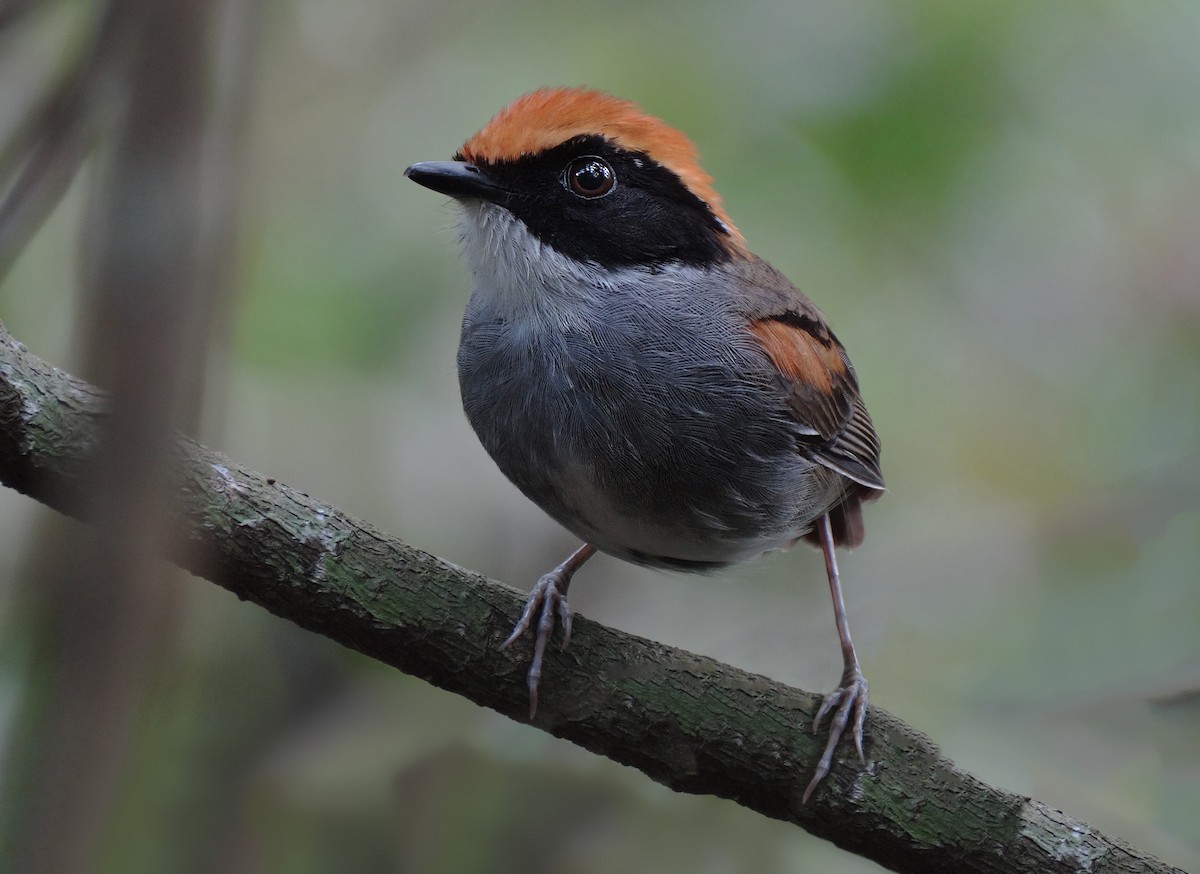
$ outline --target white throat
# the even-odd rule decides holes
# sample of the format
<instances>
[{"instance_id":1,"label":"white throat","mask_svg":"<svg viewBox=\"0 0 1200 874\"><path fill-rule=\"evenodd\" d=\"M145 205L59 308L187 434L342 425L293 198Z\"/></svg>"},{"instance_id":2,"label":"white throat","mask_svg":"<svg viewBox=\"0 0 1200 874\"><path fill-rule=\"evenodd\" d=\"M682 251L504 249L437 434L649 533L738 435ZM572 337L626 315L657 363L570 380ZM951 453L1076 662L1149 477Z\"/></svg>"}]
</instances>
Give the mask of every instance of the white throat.
<instances>
[{"instance_id":1,"label":"white throat","mask_svg":"<svg viewBox=\"0 0 1200 874\"><path fill-rule=\"evenodd\" d=\"M613 291L614 277L596 265L584 263L564 255L539 240L511 212L497 205L481 201L465 201L459 228L465 256L472 273L476 305L514 315L523 313L537 319L566 324L575 320L584 302L597 303Z\"/></svg>"}]
</instances>

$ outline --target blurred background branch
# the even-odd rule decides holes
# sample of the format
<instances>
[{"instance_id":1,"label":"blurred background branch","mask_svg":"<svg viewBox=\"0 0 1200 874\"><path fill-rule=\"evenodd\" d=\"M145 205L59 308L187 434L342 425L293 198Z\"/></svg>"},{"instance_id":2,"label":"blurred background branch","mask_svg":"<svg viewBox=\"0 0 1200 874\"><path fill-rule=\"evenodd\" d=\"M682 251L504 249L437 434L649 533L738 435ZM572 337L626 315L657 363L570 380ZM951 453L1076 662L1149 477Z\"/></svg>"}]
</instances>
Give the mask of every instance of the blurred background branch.
<instances>
[{"instance_id":1,"label":"blurred background branch","mask_svg":"<svg viewBox=\"0 0 1200 874\"><path fill-rule=\"evenodd\" d=\"M922 735L877 707L871 710L867 765L841 764L808 806L799 799L820 749L819 738L808 732L821 696L796 690L706 658L606 628L580 617L570 652L547 665L548 696L535 723L549 732L644 772L669 787L687 792L717 795L801 827L893 870L921 874L930 871L1120 874L1137 871L1184 874L1038 802L990 787L956 768ZM182 440L173 479L182 482L178 541L164 550L183 566L292 622L522 722L527 704L524 655L497 651L522 603L521 593L443 562L188 440ZM96 494L88 476L104 458L103 432L110 417L102 394L29 355L0 325L0 481L83 519L102 532L111 509L79 505L71 496ZM70 795L81 785L68 781Z\"/></svg>"},{"instance_id":2,"label":"blurred background branch","mask_svg":"<svg viewBox=\"0 0 1200 874\"><path fill-rule=\"evenodd\" d=\"M62 57L62 71L8 136L0 153L0 277L5 273L67 191L86 161L92 171L82 250L80 319L74 354L78 368L107 389L112 403L73 509L96 523L81 533L48 516L39 524L35 549L26 558L24 617L31 674L5 755L9 766L1 790L0 868L28 872L78 872L98 870L133 769L136 725L146 717L147 692L173 654L180 617L180 589L164 586L156 558L169 541L175 507L164 476L175 428L198 428L214 327L224 323L237 230L237 144L246 88L215 76L223 17L246 4L205 0L115 0L78 7L74 48ZM219 54L230 68L245 70L254 30L239 22L236 39ZM63 11L47 1L4 10L4 28ZM205 862L212 855L194 844L183 866ZM194 827L163 836L177 846L199 830Z\"/></svg>"}]
</instances>

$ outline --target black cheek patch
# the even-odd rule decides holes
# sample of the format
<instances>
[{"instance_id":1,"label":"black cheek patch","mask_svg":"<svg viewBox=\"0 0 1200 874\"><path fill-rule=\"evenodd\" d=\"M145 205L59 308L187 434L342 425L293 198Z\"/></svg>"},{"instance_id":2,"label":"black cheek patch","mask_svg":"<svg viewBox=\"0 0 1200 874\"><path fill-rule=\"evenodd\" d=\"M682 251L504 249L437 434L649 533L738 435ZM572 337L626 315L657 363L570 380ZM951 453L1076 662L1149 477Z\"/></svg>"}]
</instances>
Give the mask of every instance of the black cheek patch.
<instances>
[{"instance_id":1,"label":"black cheek patch","mask_svg":"<svg viewBox=\"0 0 1200 874\"><path fill-rule=\"evenodd\" d=\"M670 263L708 265L729 259L728 231L703 201L694 195L675 174L643 155L624 152L600 137L579 137L541 155L489 166L486 171L500 180L513 192L505 205L539 240L573 259L613 267L645 266L651 268ZM600 156L613 167L617 181L612 191L601 197L589 199L575 194L562 184L562 173L573 158L588 155Z\"/></svg>"},{"instance_id":2,"label":"black cheek patch","mask_svg":"<svg viewBox=\"0 0 1200 874\"><path fill-rule=\"evenodd\" d=\"M583 203L564 217L572 232L558 234L562 251L574 258L615 266L653 265L669 262L708 264L727 258L725 249L703 212L693 208L679 207L631 186L615 189L605 203Z\"/></svg>"}]
</instances>

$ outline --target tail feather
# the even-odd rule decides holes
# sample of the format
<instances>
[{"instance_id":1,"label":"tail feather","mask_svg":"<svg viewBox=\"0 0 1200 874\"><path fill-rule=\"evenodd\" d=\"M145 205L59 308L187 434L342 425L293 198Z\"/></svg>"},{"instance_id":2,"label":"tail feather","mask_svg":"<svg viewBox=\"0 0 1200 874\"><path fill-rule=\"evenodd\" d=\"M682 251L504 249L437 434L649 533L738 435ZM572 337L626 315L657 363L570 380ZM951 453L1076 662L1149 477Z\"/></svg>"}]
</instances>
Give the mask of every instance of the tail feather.
<instances>
[{"instance_id":1,"label":"tail feather","mask_svg":"<svg viewBox=\"0 0 1200 874\"><path fill-rule=\"evenodd\" d=\"M835 546L851 549L855 548L863 542L865 532L862 507L864 503L875 500L883 493L879 490L870 488L854 483L843 501L828 511ZM819 549L821 543L819 528L802 535L802 539Z\"/></svg>"}]
</instances>

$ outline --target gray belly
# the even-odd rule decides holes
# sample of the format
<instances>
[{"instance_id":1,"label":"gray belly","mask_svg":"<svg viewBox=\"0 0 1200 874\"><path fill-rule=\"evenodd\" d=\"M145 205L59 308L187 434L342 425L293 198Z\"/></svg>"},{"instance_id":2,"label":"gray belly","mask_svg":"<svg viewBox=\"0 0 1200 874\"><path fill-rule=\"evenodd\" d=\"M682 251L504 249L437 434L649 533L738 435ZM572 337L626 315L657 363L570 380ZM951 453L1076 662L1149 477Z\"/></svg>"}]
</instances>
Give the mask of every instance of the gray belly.
<instances>
[{"instance_id":1,"label":"gray belly","mask_svg":"<svg viewBox=\"0 0 1200 874\"><path fill-rule=\"evenodd\" d=\"M782 391L762 355L732 345L705 320L692 327L686 355L659 324L609 326L593 322L583 330L536 331L467 315L459 352L459 375L465 413L487 451L510 480L561 525L606 552L641 564L699 569L740 561L791 543L839 498L844 485L840 476L803 458L797 451L796 427L787 414Z\"/></svg>"}]
</instances>

